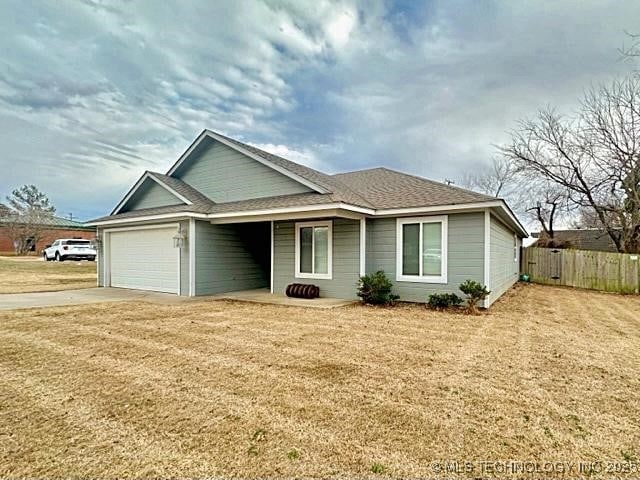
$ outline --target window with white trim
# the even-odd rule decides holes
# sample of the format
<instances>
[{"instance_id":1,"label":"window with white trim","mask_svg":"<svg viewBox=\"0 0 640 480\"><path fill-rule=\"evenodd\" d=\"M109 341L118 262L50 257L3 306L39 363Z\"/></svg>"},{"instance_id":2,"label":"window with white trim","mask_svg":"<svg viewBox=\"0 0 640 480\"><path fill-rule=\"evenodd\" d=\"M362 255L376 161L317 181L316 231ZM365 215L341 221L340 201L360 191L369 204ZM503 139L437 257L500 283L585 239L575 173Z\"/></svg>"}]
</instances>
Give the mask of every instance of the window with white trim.
<instances>
[{"instance_id":1,"label":"window with white trim","mask_svg":"<svg viewBox=\"0 0 640 480\"><path fill-rule=\"evenodd\" d=\"M448 216L438 216L403 218L397 218L396 281L435 283L447 283L447 244Z\"/></svg>"},{"instance_id":2,"label":"window with white trim","mask_svg":"<svg viewBox=\"0 0 640 480\"><path fill-rule=\"evenodd\" d=\"M295 224L295 261L296 265L295 276L301 278L332 279L332 221L318 221L316 222L304 222Z\"/></svg>"}]
</instances>

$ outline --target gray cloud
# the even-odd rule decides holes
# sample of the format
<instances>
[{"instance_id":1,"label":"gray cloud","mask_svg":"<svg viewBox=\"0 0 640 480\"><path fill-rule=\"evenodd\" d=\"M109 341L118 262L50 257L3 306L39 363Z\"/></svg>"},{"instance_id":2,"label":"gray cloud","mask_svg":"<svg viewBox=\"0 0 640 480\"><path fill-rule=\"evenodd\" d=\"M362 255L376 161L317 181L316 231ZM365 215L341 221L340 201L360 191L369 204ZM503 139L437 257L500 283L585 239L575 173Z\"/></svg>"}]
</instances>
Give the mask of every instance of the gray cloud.
<instances>
[{"instance_id":1,"label":"gray cloud","mask_svg":"<svg viewBox=\"0 0 640 480\"><path fill-rule=\"evenodd\" d=\"M81 2L0 3L0 140L4 149L0 162L0 195L23 183L35 183L48 192L61 211L90 218L107 212L144 169L165 170L203 128L216 129L314 166L332 171L379 165L393 166L437 179L454 178L491 160L493 144L503 141L516 120L549 103L571 111L585 86L628 71L631 66L619 61L616 49L625 41L624 30L635 30L640 4L614 1L526 2L490 1L466 2L450 1L386 3L272 1L256 2L136 2L108 3L89 0Z\"/></svg>"}]
</instances>

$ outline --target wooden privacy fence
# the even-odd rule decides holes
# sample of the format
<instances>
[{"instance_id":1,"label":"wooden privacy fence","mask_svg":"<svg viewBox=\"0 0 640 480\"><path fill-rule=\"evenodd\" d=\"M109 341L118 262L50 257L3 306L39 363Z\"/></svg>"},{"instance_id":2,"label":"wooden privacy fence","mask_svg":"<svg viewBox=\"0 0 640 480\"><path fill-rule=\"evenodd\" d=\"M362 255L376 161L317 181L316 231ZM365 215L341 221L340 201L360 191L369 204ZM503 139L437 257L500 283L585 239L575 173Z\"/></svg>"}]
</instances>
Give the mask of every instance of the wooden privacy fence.
<instances>
[{"instance_id":1,"label":"wooden privacy fence","mask_svg":"<svg viewBox=\"0 0 640 480\"><path fill-rule=\"evenodd\" d=\"M640 255L569 249L559 249L528 247L523 250L521 271L529 275L532 282L554 285L561 285L612 292L638 294L640 290Z\"/></svg>"}]
</instances>

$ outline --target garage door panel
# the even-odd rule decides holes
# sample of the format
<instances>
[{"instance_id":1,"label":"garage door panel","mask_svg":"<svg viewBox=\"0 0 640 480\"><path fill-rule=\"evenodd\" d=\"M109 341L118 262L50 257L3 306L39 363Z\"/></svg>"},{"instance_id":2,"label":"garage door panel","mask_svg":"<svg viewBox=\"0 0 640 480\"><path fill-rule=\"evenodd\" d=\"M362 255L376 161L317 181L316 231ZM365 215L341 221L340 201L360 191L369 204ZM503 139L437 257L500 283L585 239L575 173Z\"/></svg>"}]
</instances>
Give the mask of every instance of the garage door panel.
<instances>
[{"instance_id":1,"label":"garage door panel","mask_svg":"<svg viewBox=\"0 0 640 480\"><path fill-rule=\"evenodd\" d=\"M111 286L116 287L158 291L179 294L179 249L173 248L173 237L175 233L175 227L156 228L116 232L110 233L110 260Z\"/></svg>"}]
</instances>

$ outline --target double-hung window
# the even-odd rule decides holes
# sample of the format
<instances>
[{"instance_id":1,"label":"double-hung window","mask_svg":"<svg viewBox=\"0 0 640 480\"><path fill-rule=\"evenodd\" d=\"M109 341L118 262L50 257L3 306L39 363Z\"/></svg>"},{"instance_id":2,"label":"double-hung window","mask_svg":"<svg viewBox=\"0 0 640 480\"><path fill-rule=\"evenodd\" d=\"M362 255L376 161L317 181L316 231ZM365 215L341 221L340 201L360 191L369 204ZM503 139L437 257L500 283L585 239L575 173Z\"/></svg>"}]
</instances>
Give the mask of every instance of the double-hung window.
<instances>
[{"instance_id":1,"label":"double-hung window","mask_svg":"<svg viewBox=\"0 0 640 480\"><path fill-rule=\"evenodd\" d=\"M447 215L443 216L434 216L397 219L396 276L397 281L436 283L447 283Z\"/></svg>"},{"instance_id":2,"label":"double-hung window","mask_svg":"<svg viewBox=\"0 0 640 480\"><path fill-rule=\"evenodd\" d=\"M332 221L319 221L317 222L304 222L295 224L295 262L296 266L295 277L300 278L332 279Z\"/></svg>"}]
</instances>

